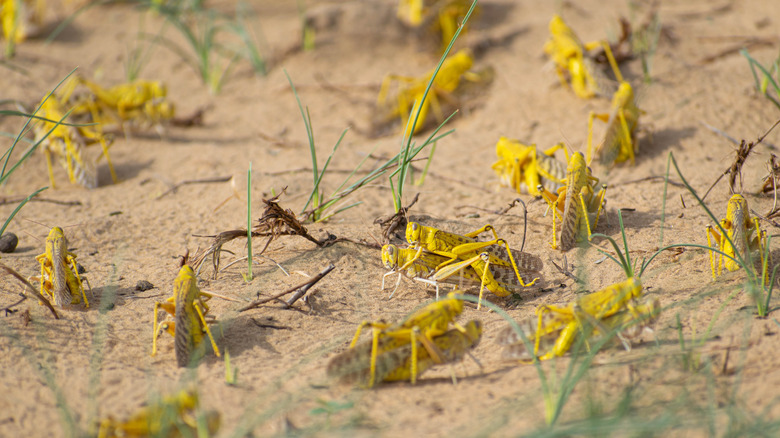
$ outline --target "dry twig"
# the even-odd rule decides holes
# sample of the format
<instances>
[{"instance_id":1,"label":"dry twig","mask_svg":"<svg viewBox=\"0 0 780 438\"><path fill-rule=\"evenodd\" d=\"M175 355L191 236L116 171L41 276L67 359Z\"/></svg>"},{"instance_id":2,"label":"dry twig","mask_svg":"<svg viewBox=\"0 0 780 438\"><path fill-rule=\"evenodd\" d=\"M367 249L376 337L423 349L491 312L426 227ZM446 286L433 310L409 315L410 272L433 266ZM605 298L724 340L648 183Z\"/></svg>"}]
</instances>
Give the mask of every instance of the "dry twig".
<instances>
[{"instance_id":1,"label":"dry twig","mask_svg":"<svg viewBox=\"0 0 780 438\"><path fill-rule=\"evenodd\" d=\"M702 198L702 202L714 187L725 175L729 175L729 185L731 193L735 193L734 187L736 183L737 176L739 176L740 184L740 192L743 192L743 183L741 171L746 160L755 147L763 141L780 122L780 118L761 136L754 142L746 142L743 138L735 151L735 157L734 161L715 181L707 191ZM715 132L728 138L733 142L737 143L735 140L716 128L702 122L702 124Z\"/></svg>"},{"instance_id":2,"label":"dry twig","mask_svg":"<svg viewBox=\"0 0 780 438\"><path fill-rule=\"evenodd\" d=\"M78 206L82 205L82 201L63 201L54 199L39 197L41 196L35 196L28 201L35 202L44 202L51 203L59 205L68 206ZM17 204L25 200L28 196L21 196L17 197L0 198L0 205Z\"/></svg>"},{"instance_id":3,"label":"dry twig","mask_svg":"<svg viewBox=\"0 0 780 438\"><path fill-rule=\"evenodd\" d=\"M2 263L0 263L0 269L5 270L7 274L11 275L18 280L29 289L33 296L35 297L51 311L55 318L56 319L60 319L56 311L48 300L42 295L23 277L17 272L13 269L9 267Z\"/></svg>"},{"instance_id":4,"label":"dry twig","mask_svg":"<svg viewBox=\"0 0 780 438\"><path fill-rule=\"evenodd\" d=\"M299 285L293 287L273 296L259 299L240 309L239 312L243 312L259 306L265 303L276 300L283 296L293 292L299 289L305 288L304 293L336 267L331 263L329 266L314 277ZM292 303L286 304L287 304L288 309Z\"/></svg>"},{"instance_id":5,"label":"dry twig","mask_svg":"<svg viewBox=\"0 0 780 438\"><path fill-rule=\"evenodd\" d=\"M199 179L185 180L181 182L177 183L172 186L166 191L159 195L156 199L160 199L168 194L176 191L180 187L184 185L193 184L201 184L214 183L227 182L231 180L232 176L227 176L225 177L219 177Z\"/></svg>"},{"instance_id":6,"label":"dry twig","mask_svg":"<svg viewBox=\"0 0 780 438\"><path fill-rule=\"evenodd\" d=\"M407 206L402 208L397 212L392 215L381 218L377 218L374 222L382 227L382 232L383 244L387 244L390 243L390 237L398 228L405 227L408 221L408 210L418 201L419 193L417 193L411 202Z\"/></svg>"}]
</instances>

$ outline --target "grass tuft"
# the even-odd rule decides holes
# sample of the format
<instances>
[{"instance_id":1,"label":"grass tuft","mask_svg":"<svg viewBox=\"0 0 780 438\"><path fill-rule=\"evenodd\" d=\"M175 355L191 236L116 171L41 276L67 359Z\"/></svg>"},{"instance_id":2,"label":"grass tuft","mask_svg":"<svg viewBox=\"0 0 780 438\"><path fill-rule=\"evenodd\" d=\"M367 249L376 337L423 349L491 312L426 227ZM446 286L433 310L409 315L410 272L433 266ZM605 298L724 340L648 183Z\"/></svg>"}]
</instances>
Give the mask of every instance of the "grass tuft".
<instances>
[{"instance_id":1,"label":"grass tuft","mask_svg":"<svg viewBox=\"0 0 780 438\"><path fill-rule=\"evenodd\" d=\"M455 114L455 112L445 119L418 148L411 142L414 134L412 127L416 126L425 101L437 75L457 39L477 6L478 0L474 0L441 57L429 80L421 99L413 103L410 116L407 120L407 125L404 130L404 134L398 167L390 176L390 183L394 206L396 214L403 208L403 196L404 188L411 166L412 161L421 150L427 146L435 143L437 139L445 136L455 131L448 131L440 137L436 137L440 129L444 127ZM396 179L395 185L393 181L394 175Z\"/></svg>"},{"instance_id":2,"label":"grass tuft","mask_svg":"<svg viewBox=\"0 0 780 438\"><path fill-rule=\"evenodd\" d=\"M746 48L739 51L747 59L753 77L756 90L770 100L774 105L780 109L780 53L778 56L768 68L762 65L750 55ZM769 89L770 84L772 93Z\"/></svg>"}]
</instances>

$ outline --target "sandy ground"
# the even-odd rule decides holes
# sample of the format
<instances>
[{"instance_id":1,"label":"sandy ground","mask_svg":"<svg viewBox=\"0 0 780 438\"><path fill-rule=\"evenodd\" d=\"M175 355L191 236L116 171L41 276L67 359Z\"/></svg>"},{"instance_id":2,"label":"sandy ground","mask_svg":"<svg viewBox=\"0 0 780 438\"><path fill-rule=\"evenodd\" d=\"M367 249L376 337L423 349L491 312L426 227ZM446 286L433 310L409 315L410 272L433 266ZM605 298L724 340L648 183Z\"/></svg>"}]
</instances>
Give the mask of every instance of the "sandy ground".
<instances>
[{"instance_id":1,"label":"sandy ground","mask_svg":"<svg viewBox=\"0 0 780 438\"><path fill-rule=\"evenodd\" d=\"M303 122L283 71L289 73L311 115L321 164L344 129L350 127L323 183L329 192L369 153L388 156L399 150L400 127L383 137L368 138L371 110L384 74L421 75L435 66L437 55L393 19L393 1L307 2L308 13L316 18L316 49L298 52L301 22L294 2L275 0L256 5L255 29L272 61L267 77L256 77L246 64L238 64L219 95L212 95L189 67L164 47L157 47L142 76L165 82L181 116L206 107L204 127L169 127L162 138L153 133L117 139L110 151L121 182L113 185L104 161L100 166L100 187L91 191L69 184L62 168L55 169L58 186L40 196L77 205L30 202L8 227L21 238L18 249L1 260L27 277L35 274L49 227L63 226L92 286L91 307L62 310L58 321L31 299L0 319L0 436L65 436L73 428L86 432L97 417L129 415L151 396L197 382L203 406L221 412L223 426L217 436L295 434L364 435L515 435L544 427L544 398L535 367L502 362L495 337L505 324L498 315L467 306L460 320L481 319L486 329L474 357L453 368L459 384L453 386L448 366L431 369L415 387L406 382L363 391L329 380L324 373L329 358L345 349L360 320L396 320L434 297L430 289L405 280L391 301L379 288L383 271L378 249L345 242L322 249L299 237L281 237L264 253L291 273L287 277L270 259L259 259L251 283L241 278L247 266L240 262L213 279L205 267L200 287L244 301L268 296L304 281L332 262L337 268L316 285L312 309L300 302L291 311L272 303L238 314L239 303L213 299L211 311L222 324L218 344L239 371L237 386L226 386L224 361L209 354L194 372L177 368L171 336L160 337L160 353L150 358L154 302L170 296L180 254L210 245L209 235L246 225L246 173L252 162L253 217L260 217L263 199L287 186L280 205L299 212L311 189L310 157ZM626 417L637 427L657 420L655 432L720 434L779 418L776 388L780 387L780 329L773 318L756 319L751 301L741 290L745 272L726 273L713 284L705 251L689 249L660 255L643 276L647 296L658 297L664 308L654 331L629 353L613 346L599 353L562 413L562 427L580 419L610 417L633 387ZM668 153L673 152L687 180L701 193L731 164L735 145L701 125L706 122L738 139L755 140L778 119L778 109L754 91L748 64L735 50L752 41L751 54L767 65L777 54L780 5L772 0L658 2L663 32L651 68L652 83L643 85L640 60L623 63L623 73L637 88L643 130L636 166L594 167L595 176L610 184L606 214L596 231L618 238L617 209L622 209L632 257L649 256L659 245L664 184L660 179L635 180L665 175ZM487 48L475 62L475 68L493 67L495 80L448 125L457 131L440 142L424 186L409 186L406 201L419 191L420 199L410 212L415 221L462 233L490 223L515 247L522 241L522 213L516 208L503 215L493 213L518 196L502 187L491 169L496 141L502 134L546 147L563 140L574 150L585 150L588 111L608 111L608 99L581 100L559 83L542 52L551 15L560 12L585 41L617 35L621 16L642 22L647 9L630 10L624 1L543 2L487 0L463 44L489 37L513 36ZM129 4L89 8L54 42L26 41L0 79L4 99L34 102L73 69L107 84L122 81L126 48L135 41L138 14ZM530 318L538 305L572 301L576 292L570 280L555 269L563 254L550 248L550 221L543 203L524 195L529 211L525 250L544 259L543 287L507 309L514 319ZM363 204L309 229L318 238L331 234L374 243L382 233L373 219L393 212L389 185L384 178L350 196ZM669 186L663 241L706 244L704 229L710 220L686 189ZM772 207L772 198L757 195L773 144L780 144L780 131L774 131L745 163L743 192L754 211L764 213ZM621 269L591 249L569 251L568 258L588 280L589 291L623 280ZM2 197L23 196L47 184L44 155L36 153L2 189ZM720 217L731 194L724 180L706 201ZM230 183L192 184L164 194L177 181L232 176L239 199ZM544 365L560 382L570 359ZM692 355L681 354L677 320L688 345L699 341ZM18 132L21 119L5 118L1 130ZM140 279L156 286L145 293L133 290ZM224 1L209 5L231 13L233 5ZM20 290L5 277L1 288L7 292ZM240 256L243 240L225 246ZM0 205L0 218L10 214L15 205ZM8 292L0 301L5 307L17 298ZM149 28L160 25L160 19L147 18ZM28 308L31 320L27 325L20 315ZM701 340L709 324L710 339ZM775 226L762 222L772 235ZM226 253L223 266L235 257Z\"/></svg>"}]
</instances>

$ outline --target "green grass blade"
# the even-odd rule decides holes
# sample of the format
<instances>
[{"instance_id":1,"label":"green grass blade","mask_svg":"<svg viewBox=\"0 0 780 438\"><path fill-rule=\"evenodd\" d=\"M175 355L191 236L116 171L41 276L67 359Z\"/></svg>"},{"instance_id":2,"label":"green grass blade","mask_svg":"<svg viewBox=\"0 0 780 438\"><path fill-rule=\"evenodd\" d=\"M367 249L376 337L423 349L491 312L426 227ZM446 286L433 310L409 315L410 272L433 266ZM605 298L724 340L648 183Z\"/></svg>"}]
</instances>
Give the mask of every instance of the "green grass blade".
<instances>
[{"instance_id":1,"label":"green grass blade","mask_svg":"<svg viewBox=\"0 0 780 438\"><path fill-rule=\"evenodd\" d=\"M315 196L315 193L321 193L319 189L322 180L332 159L348 130L349 129L345 129L334 146L332 151L326 160L321 172L316 177L314 183L314 189L310 195L302 211L302 215ZM318 213L325 210L324 204L321 204L322 200L317 196L314 207L315 212L314 216L316 219L319 215ZM357 169L355 169L350 175L354 174Z\"/></svg>"},{"instance_id":2,"label":"green grass blade","mask_svg":"<svg viewBox=\"0 0 780 438\"><path fill-rule=\"evenodd\" d=\"M293 82L290 76L286 70L284 70L285 75L287 78L292 90L302 116L304 122L309 143L310 157L311 157L313 174L313 190L303 208L302 211L305 211L314 200L314 208L318 208L320 203L319 194L319 181L321 180L321 176L318 167L313 129L311 123L311 118L307 107L305 111ZM334 148L334 153L338 143Z\"/></svg>"},{"instance_id":3,"label":"green grass blade","mask_svg":"<svg viewBox=\"0 0 780 438\"><path fill-rule=\"evenodd\" d=\"M625 264L624 268L628 278L632 278L634 275L634 271L631 260L626 236L624 224L623 225L622 211L618 210L619 225L624 245L626 266Z\"/></svg>"},{"instance_id":4,"label":"green grass blade","mask_svg":"<svg viewBox=\"0 0 780 438\"><path fill-rule=\"evenodd\" d=\"M419 179L414 184L418 186L422 186L428 173L431 162L435 153L436 145L438 145L434 142L431 147L428 159L426 160L426 164Z\"/></svg>"},{"instance_id":5,"label":"green grass blade","mask_svg":"<svg viewBox=\"0 0 780 438\"><path fill-rule=\"evenodd\" d=\"M32 117L28 117L19 133L9 149L4 155L6 157L0 172L0 185L36 150L38 145L46 139L69 115L71 111L68 111L59 121L55 122L55 126L53 127L37 142L6 172L7 166L13 151L23 135L25 135L32 120ZM53 94L77 69L73 69L70 73L63 78L45 97L33 112L32 116L35 116L41 108L46 100L52 98Z\"/></svg>"},{"instance_id":6,"label":"green grass blade","mask_svg":"<svg viewBox=\"0 0 780 438\"><path fill-rule=\"evenodd\" d=\"M26 203L30 201L34 197L40 193L48 188L48 186L39 189L27 196L24 200L20 202L6 220L3 225L0 229L0 236L2 236L10 222Z\"/></svg>"},{"instance_id":7,"label":"green grass blade","mask_svg":"<svg viewBox=\"0 0 780 438\"><path fill-rule=\"evenodd\" d=\"M413 119L409 130L409 122L407 119L407 127L404 133L403 145L399 165L400 170L397 180L397 191L393 190L393 199L396 213L401 210L404 185L409 166L410 154L412 146L413 128L417 125L423 105L428 95L437 75L453 46L476 7L478 0L474 0L471 5L463 20L458 27L434 70L422 96L419 106L416 103L416 110L414 116L408 119Z\"/></svg>"},{"instance_id":8,"label":"green grass blade","mask_svg":"<svg viewBox=\"0 0 780 438\"><path fill-rule=\"evenodd\" d=\"M597 247L598 250L603 254L607 256L620 265L626 274L627 278L631 278L633 274L630 269L630 265L626 260L622 252L615 241L615 240L608 236L600 233L595 233L590 235L589 240L591 240L595 237L599 237L605 239L612 245L616 252L616 253L620 260L619 261L614 257Z\"/></svg>"},{"instance_id":9,"label":"green grass blade","mask_svg":"<svg viewBox=\"0 0 780 438\"><path fill-rule=\"evenodd\" d=\"M353 203L344 207L342 207L338 209L332 213L324 217L322 217L315 221L316 222L322 222L326 221L337 214L362 204L362 200L357 202ZM327 210L327 208L322 208L321 212ZM332 204L328 203L327 205L329 208Z\"/></svg>"}]
</instances>

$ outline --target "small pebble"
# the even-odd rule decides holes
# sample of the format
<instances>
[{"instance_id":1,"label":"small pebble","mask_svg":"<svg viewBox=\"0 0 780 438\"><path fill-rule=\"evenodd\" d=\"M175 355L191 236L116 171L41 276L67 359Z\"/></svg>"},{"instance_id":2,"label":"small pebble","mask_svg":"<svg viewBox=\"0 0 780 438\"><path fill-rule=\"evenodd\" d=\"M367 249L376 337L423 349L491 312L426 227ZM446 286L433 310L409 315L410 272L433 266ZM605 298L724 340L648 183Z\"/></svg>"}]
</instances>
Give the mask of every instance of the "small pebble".
<instances>
[{"instance_id":1,"label":"small pebble","mask_svg":"<svg viewBox=\"0 0 780 438\"><path fill-rule=\"evenodd\" d=\"M77 272L81 275L86 273L87 272L85 268L79 263L76 263Z\"/></svg>"},{"instance_id":2,"label":"small pebble","mask_svg":"<svg viewBox=\"0 0 780 438\"><path fill-rule=\"evenodd\" d=\"M4 234L0 238L0 252L5 253L12 253L16 249L18 242L18 237L14 234L9 232Z\"/></svg>"},{"instance_id":3,"label":"small pebble","mask_svg":"<svg viewBox=\"0 0 780 438\"><path fill-rule=\"evenodd\" d=\"M153 284L145 280L141 280L139 281L138 281L135 287L135 290L143 292L151 289L155 287L154 286Z\"/></svg>"}]
</instances>

